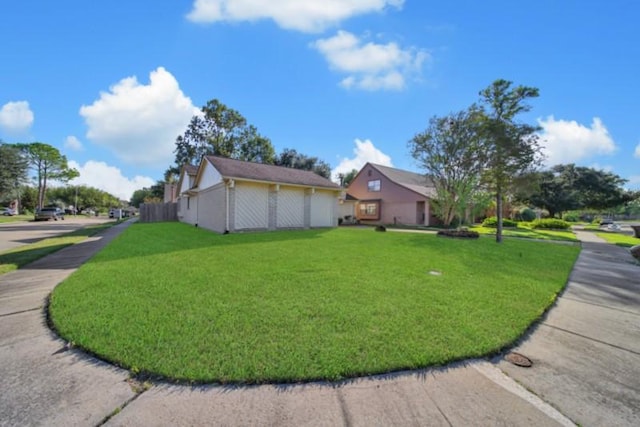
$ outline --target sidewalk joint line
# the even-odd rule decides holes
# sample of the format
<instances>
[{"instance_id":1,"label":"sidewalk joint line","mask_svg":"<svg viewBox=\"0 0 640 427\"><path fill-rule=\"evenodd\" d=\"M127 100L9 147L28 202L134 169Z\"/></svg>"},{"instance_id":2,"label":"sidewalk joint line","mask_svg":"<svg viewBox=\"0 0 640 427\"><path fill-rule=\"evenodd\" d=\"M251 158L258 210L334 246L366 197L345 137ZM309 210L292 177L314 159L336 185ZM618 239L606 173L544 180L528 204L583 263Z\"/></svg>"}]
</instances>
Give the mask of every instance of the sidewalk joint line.
<instances>
[{"instance_id":1,"label":"sidewalk joint line","mask_svg":"<svg viewBox=\"0 0 640 427\"><path fill-rule=\"evenodd\" d=\"M573 301L586 304L600 307L605 308L619 312L620 312L636 316L640 316L640 313L630 311L609 306L602 304L586 301L580 299L564 296L560 298Z\"/></svg>"},{"instance_id":2,"label":"sidewalk joint line","mask_svg":"<svg viewBox=\"0 0 640 427\"><path fill-rule=\"evenodd\" d=\"M38 311L42 309L42 307L39 307L35 308L24 310L13 312L12 313L0 314L0 317L5 317L13 315L25 313L34 311Z\"/></svg>"},{"instance_id":3,"label":"sidewalk joint line","mask_svg":"<svg viewBox=\"0 0 640 427\"><path fill-rule=\"evenodd\" d=\"M545 323L542 323L542 325L564 332L595 342L609 346L618 349L640 356L640 352L625 348L615 344L610 343L594 338L581 334L559 327Z\"/></svg>"},{"instance_id":4,"label":"sidewalk joint line","mask_svg":"<svg viewBox=\"0 0 640 427\"><path fill-rule=\"evenodd\" d=\"M128 405L134 401L140 396L148 390L142 390L126 401L115 409L97 424L96 423L96 427L100 427L104 425L117 415L123 411Z\"/></svg>"}]
</instances>

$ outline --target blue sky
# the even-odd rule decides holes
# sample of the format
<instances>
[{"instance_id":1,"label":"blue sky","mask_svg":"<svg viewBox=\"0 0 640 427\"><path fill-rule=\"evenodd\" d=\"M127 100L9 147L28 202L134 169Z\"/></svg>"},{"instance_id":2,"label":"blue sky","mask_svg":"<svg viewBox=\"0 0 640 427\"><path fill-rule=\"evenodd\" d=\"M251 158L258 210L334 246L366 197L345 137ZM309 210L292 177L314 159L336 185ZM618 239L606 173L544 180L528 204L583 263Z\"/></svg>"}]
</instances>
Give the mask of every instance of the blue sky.
<instances>
[{"instance_id":1,"label":"blue sky","mask_svg":"<svg viewBox=\"0 0 640 427\"><path fill-rule=\"evenodd\" d=\"M570 162L610 170L629 180L628 188L640 188L639 46L637 28L640 4L635 1L543 0L536 2L488 1L348 0L217 0L69 2L23 0L4 3L0 10L0 139L7 142L43 141L59 148L82 174L75 183L89 184L128 200L134 190L154 183L173 162L174 140L184 130L192 114L214 97L244 115L262 134L270 138L278 152L287 147L326 160L336 172L360 168L367 160L420 172L409 153L406 142L426 127L429 117L463 109L478 99L478 92L499 77L540 89L540 97L532 101L533 110L521 119L541 125L548 165Z\"/></svg>"}]
</instances>

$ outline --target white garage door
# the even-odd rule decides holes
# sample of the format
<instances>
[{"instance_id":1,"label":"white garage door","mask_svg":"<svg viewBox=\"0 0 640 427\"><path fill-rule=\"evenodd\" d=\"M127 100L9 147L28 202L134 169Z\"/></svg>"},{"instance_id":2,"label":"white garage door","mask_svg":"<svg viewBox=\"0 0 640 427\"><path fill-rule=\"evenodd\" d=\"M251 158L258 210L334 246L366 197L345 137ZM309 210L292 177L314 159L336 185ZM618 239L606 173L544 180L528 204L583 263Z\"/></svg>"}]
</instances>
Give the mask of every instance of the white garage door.
<instances>
[{"instance_id":1,"label":"white garage door","mask_svg":"<svg viewBox=\"0 0 640 427\"><path fill-rule=\"evenodd\" d=\"M268 186L241 184L243 185L236 185L235 198L235 229L262 229L268 227Z\"/></svg>"},{"instance_id":2,"label":"white garage door","mask_svg":"<svg viewBox=\"0 0 640 427\"><path fill-rule=\"evenodd\" d=\"M304 227L304 190L288 188L280 188L278 193L277 210L277 228Z\"/></svg>"},{"instance_id":3,"label":"white garage door","mask_svg":"<svg viewBox=\"0 0 640 427\"><path fill-rule=\"evenodd\" d=\"M317 192L311 195L311 227L328 227L333 226L334 216L337 203L337 198L332 193L322 192Z\"/></svg>"}]
</instances>

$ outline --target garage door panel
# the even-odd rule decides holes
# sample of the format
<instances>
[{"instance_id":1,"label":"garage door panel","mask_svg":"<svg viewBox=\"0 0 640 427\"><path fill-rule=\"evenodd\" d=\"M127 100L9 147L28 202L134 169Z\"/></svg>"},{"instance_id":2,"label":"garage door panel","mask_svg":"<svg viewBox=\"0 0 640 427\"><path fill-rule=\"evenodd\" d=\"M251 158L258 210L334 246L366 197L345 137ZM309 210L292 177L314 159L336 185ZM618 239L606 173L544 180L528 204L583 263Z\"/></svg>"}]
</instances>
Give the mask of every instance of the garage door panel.
<instances>
[{"instance_id":1,"label":"garage door panel","mask_svg":"<svg viewBox=\"0 0 640 427\"><path fill-rule=\"evenodd\" d=\"M278 193L278 202L277 225L279 228L300 227L304 227L304 190L290 189L282 189L282 187Z\"/></svg>"}]
</instances>

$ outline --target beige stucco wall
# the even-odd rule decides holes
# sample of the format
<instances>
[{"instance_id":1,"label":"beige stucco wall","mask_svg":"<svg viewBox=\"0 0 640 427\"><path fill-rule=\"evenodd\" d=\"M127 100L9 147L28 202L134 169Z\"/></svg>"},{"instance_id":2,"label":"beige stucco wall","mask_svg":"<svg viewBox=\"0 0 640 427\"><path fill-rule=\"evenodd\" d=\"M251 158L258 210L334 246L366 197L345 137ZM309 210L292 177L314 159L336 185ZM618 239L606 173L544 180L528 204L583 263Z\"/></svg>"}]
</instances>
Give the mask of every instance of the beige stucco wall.
<instances>
[{"instance_id":1,"label":"beige stucco wall","mask_svg":"<svg viewBox=\"0 0 640 427\"><path fill-rule=\"evenodd\" d=\"M197 223L198 199L197 197L183 195L178 198L178 220L193 225Z\"/></svg>"},{"instance_id":2,"label":"beige stucco wall","mask_svg":"<svg viewBox=\"0 0 640 427\"><path fill-rule=\"evenodd\" d=\"M205 160L204 165L204 169L200 178L198 188L203 190L218 184L222 182L222 178L219 172L214 168L212 164Z\"/></svg>"},{"instance_id":3,"label":"beige stucco wall","mask_svg":"<svg viewBox=\"0 0 640 427\"><path fill-rule=\"evenodd\" d=\"M226 187L223 182L219 184L199 192L198 196L199 200L197 208L197 226L220 233L224 232L226 228Z\"/></svg>"}]
</instances>

